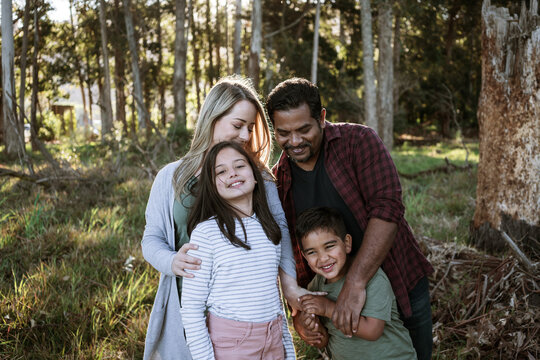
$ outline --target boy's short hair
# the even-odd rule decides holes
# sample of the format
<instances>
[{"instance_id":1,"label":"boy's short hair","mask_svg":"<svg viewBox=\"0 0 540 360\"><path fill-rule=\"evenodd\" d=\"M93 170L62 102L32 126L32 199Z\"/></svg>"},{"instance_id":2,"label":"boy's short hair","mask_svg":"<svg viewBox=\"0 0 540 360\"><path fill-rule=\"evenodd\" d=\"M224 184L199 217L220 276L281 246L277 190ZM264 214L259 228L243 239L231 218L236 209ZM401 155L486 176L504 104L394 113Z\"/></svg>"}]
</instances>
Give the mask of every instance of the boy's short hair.
<instances>
[{"instance_id":1,"label":"boy's short hair","mask_svg":"<svg viewBox=\"0 0 540 360\"><path fill-rule=\"evenodd\" d=\"M328 207L317 207L308 209L302 212L297 219L295 233L302 250L303 250L302 239L310 233L318 230L322 230L334 233L343 240L347 234L347 230L341 214L338 210Z\"/></svg>"}]
</instances>

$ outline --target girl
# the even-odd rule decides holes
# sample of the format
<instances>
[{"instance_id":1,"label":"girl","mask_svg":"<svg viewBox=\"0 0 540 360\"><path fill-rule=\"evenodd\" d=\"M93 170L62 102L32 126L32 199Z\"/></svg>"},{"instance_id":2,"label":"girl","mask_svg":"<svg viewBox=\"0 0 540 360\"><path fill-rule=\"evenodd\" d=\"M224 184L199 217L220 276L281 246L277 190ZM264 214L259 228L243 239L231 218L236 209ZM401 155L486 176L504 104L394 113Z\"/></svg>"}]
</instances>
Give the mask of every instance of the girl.
<instances>
[{"instance_id":1,"label":"girl","mask_svg":"<svg viewBox=\"0 0 540 360\"><path fill-rule=\"evenodd\" d=\"M279 295L277 277L281 254L281 232L268 207L263 176L255 163L241 146L233 142L221 142L212 148L205 159L196 189L197 196L190 213L188 223L191 244L198 244L198 250L189 250L190 255L200 258L202 262L200 269L192 271L194 278L184 278L181 306L188 346L194 359L295 359L294 350Z\"/></svg>"},{"instance_id":2,"label":"girl","mask_svg":"<svg viewBox=\"0 0 540 360\"><path fill-rule=\"evenodd\" d=\"M141 244L144 258L161 273L159 284L151 313L145 342L144 359L177 360L191 360L184 336L182 318L180 312L180 295L183 276L193 276L184 269L196 270L200 265L200 259L187 255L187 251L197 247L189 243L187 232L187 214L194 198L189 185L197 182L197 178L205 155L210 147L220 141L229 140L241 144L254 158L258 166L266 172L269 172L267 165L271 149L270 133L263 108L252 85L247 79L236 77L228 77L219 81L209 92L201 109L189 151L182 159L166 165L157 175L152 186L146 210L146 226ZM280 279L284 294L289 304L299 309L297 299L306 291L297 286L294 257L293 257L288 229L275 184L267 181L266 188L268 202L273 215L281 230L282 239L281 244L282 254L280 266Z\"/></svg>"}]
</instances>

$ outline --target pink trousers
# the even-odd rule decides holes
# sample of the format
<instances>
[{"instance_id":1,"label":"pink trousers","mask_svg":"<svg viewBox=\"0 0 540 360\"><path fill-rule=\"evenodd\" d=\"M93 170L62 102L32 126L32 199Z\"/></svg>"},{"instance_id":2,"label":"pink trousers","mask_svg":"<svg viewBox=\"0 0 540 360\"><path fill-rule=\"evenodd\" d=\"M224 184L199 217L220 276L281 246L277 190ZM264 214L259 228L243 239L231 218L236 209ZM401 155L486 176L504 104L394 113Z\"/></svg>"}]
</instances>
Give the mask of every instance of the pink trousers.
<instances>
[{"instance_id":1,"label":"pink trousers","mask_svg":"<svg viewBox=\"0 0 540 360\"><path fill-rule=\"evenodd\" d=\"M215 360L228 360L232 359L241 360L266 359L284 359L284 348L282 340L282 316L265 323L258 323L244 322L226 319L216 316L209 312L207 317L209 334L214 348Z\"/></svg>"}]
</instances>

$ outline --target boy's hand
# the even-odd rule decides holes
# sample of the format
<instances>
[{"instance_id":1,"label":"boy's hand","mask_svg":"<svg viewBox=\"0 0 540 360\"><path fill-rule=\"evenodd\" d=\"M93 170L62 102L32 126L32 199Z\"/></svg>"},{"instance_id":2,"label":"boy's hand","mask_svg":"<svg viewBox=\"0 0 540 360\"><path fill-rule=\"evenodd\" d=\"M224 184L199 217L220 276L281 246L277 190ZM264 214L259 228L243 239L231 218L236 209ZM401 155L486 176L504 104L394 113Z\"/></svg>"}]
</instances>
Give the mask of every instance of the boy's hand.
<instances>
[{"instance_id":1,"label":"boy's hand","mask_svg":"<svg viewBox=\"0 0 540 360\"><path fill-rule=\"evenodd\" d=\"M314 314L331 318L335 307L335 303L323 296L308 295L303 296L299 299L303 311L309 314Z\"/></svg>"},{"instance_id":2,"label":"boy's hand","mask_svg":"<svg viewBox=\"0 0 540 360\"><path fill-rule=\"evenodd\" d=\"M326 346L328 341L328 335L326 329L320 322L319 318L313 314L309 314L302 312L298 312L296 316L293 317L293 324L295 329L298 334L302 339L304 341L310 345L320 348Z\"/></svg>"}]
</instances>

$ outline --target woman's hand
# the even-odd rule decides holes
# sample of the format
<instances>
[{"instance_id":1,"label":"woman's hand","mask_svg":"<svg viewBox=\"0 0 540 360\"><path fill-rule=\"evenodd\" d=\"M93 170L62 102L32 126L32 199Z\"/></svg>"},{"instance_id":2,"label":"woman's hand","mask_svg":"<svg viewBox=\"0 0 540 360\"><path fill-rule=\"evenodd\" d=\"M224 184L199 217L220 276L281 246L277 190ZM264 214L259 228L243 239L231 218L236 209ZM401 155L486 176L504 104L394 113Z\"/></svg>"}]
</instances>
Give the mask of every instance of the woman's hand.
<instances>
[{"instance_id":1,"label":"woman's hand","mask_svg":"<svg viewBox=\"0 0 540 360\"><path fill-rule=\"evenodd\" d=\"M172 263L171 267L172 271L176 276L193 278L194 275L185 271L185 269L194 270L200 269L201 260L197 258L187 255L188 250L198 250L198 245L187 243L186 242L179 250L174 257Z\"/></svg>"}]
</instances>

